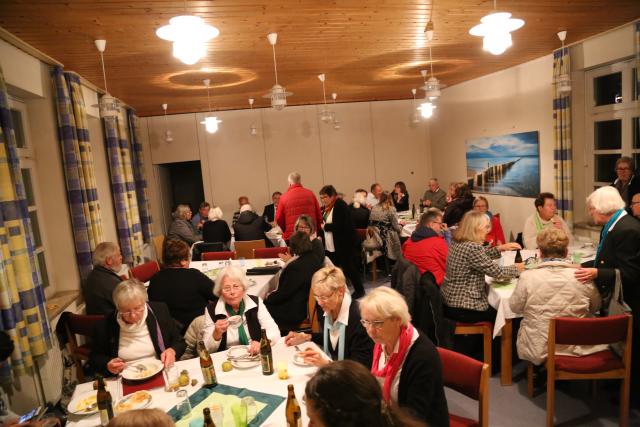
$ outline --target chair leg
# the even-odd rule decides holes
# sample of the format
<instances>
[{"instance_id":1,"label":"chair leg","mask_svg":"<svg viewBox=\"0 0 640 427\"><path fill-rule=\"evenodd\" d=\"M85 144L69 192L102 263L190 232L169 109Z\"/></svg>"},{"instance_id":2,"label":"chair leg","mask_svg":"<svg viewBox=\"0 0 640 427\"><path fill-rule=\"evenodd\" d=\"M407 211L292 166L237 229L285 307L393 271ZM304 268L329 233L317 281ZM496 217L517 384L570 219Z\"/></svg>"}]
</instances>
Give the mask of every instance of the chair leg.
<instances>
[{"instance_id":1,"label":"chair leg","mask_svg":"<svg viewBox=\"0 0 640 427\"><path fill-rule=\"evenodd\" d=\"M377 282L377 266L375 258L374 260L371 264L372 268L372 280L374 283Z\"/></svg>"},{"instance_id":2,"label":"chair leg","mask_svg":"<svg viewBox=\"0 0 640 427\"><path fill-rule=\"evenodd\" d=\"M483 327L483 355L484 361L489 367L489 371L491 374L492 362L492 333L491 328L487 327Z\"/></svg>"},{"instance_id":3,"label":"chair leg","mask_svg":"<svg viewBox=\"0 0 640 427\"><path fill-rule=\"evenodd\" d=\"M76 374L78 382L78 383L82 383L85 382L84 372L83 369L82 362L80 358L74 357L76 358L73 358L76 365Z\"/></svg>"},{"instance_id":4,"label":"chair leg","mask_svg":"<svg viewBox=\"0 0 640 427\"><path fill-rule=\"evenodd\" d=\"M630 379L627 377L621 380L620 397L620 408L619 423L620 427L629 427L629 411L630 389Z\"/></svg>"},{"instance_id":5,"label":"chair leg","mask_svg":"<svg viewBox=\"0 0 640 427\"><path fill-rule=\"evenodd\" d=\"M555 396L555 377L551 377L551 370L547 369L548 376L547 377L547 397L546 401L547 421L547 427L553 427L554 423L554 406L555 400L554 402Z\"/></svg>"},{"instance_id":6,"label":"chair leg","mask_svg":"<svg viewBox=\"0 0 640 427\"><path fill-rule=\"evenodd\" d=\"M533 377L533 365L530 361L527 364L527 395L531 398L532 398L534 394Z\"/></svg>"}]
</instances>

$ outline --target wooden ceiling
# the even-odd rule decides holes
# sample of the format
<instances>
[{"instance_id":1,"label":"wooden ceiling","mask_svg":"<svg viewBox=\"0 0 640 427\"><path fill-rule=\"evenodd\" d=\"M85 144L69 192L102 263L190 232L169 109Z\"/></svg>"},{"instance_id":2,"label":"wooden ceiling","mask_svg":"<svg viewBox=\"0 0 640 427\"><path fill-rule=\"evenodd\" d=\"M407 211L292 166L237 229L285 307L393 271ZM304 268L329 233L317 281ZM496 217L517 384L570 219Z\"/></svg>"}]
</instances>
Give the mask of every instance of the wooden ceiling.
<instances>
[{"instance_id":1,"label":"wooden ceiling","mask_svg":"<svg viewBox=\"0 0 640 427\"><path fill-rule=\"evenodd\" d=\"M1 0L0 5L0 26L80 74L99 87L103 87L99 58L93 39L107 39L105 57L108 87L111 93L137 109L139 116L162 114L161 103L169 103L169 113L207 111L207 96L201 79L210 78L212 82L212 102L215 109L247 108L249 97L255 98L257 107L267 107L270 101L262 97L274 83L271 48L266 38L269 32L278 32L277 54L279 82L295 94L287 100L289 105L322 103L322 89L316 74L326 73L327 93L338 92L338 101L361 101L411 98L410 89L421 86L420 70L429 64L424 28L430 17L434 21L433 65L435 74L444 84L451 85L516 65L547 54L560 45L555 32L568 29L567 44L640 18L640 0L499 0L498 7L527 22L523 28L513 33L513 46L502 56L494 56L483 51L481 39L469 35L468 30L493 8L493 0L250 0L185 1L65 0ZM157 38L154 31L174 16L184 14L186 8L187 14L196 14L220 30L220 36L208 43L206 58L191 67L183 64L171 56L171 43Z\"/></svg>"}]
</instances>

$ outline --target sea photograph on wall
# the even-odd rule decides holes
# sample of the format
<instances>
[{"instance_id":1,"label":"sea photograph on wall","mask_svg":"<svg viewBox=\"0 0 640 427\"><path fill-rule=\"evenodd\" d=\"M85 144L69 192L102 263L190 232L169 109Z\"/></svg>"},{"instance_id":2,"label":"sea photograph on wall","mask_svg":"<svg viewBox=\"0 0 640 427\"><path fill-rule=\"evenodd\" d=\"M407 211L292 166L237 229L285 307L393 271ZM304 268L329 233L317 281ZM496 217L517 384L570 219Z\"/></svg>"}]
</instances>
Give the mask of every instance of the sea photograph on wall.
<instances>
[{"instance_id":1,"label":"sea photograph on wall","mask_svg":"<svg viewBox=\"0 0 640 427\"><path fill-rule=\"evenodd\" d=\"M524 197L536 197L540 191L539 131L532 131L499 136L475 138L466 141L466 155L468 184L472 191L493 194Z\"/></svg>"}]
</instances>

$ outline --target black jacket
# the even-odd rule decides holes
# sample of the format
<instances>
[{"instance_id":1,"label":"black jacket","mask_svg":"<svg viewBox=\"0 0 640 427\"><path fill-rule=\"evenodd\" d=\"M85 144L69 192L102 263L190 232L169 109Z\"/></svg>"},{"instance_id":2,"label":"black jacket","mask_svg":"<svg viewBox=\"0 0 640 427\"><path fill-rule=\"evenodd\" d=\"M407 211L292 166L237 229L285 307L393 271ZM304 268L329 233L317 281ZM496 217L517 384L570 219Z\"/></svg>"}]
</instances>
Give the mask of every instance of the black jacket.
<instances>
[{"instance_id":1,"label":"black jacket","mask_svg":"<svg viewBox=\"0 0 640 427\"><path fill-rule=\"evenodd\" d=\"M239 216L237 222L234 226L235 236L235 241L265 240L267 247L273 246L270 240L263 234L271 229L271 225L265 222L263 218L259 216L254 212L250 211L244 211Z\"/></svg>"},{"instance_id":2,"label":"black jacket","mask_svg":"<svg viewBox=\"0 0 640 427\"><path fill-rule=\"evenodd\" d=\"M433 427L449 427L449 417L442 376L442 367L439 355L435 346L427 337L421 334L414 343L406 356L400 375L398 394L398 405L406 410L418 419Z\"/></svg>"},{"instance_id":3,"label":"black jacket","mask_svg":"<svg viewBox=\"0 0 640 427\"><path fill-rule=\"evenodd\" d=\"M267 222L271 223L275 221L275 213L274 204L272 203L273 204L266 205L263 212L262 216Z\"/></svg>"},{"instance_id":4,"label":"black jacket","mask_svg":"<svg viewBox=\"0 0 640 427\"><path fill-rule=\"evenodd\" d=\"M345 359L353 360L362 364L368 369L371 368L373 353L373 342L360 322L361 318L357 302L352 301L349 308L349 314L347 327L345 329L345 344L344 355ZM320 306L316 306L318 311L318 317L320 328L320 333L314 333L312 336L313 341L322 349L324 345L324 324L325 316ZM334 349L329 338L328 342L330 355L334 361L338 359L338 346Z\"/></svg>"},{"instance_id":5,"label":"black jacket","mask_svg":"<svg viewBox=\"0 0 640 427\"><path fill-rule=\"evenodd\" d=\"M635 173L632 177L628 187L627 194L627 199L624 201L627 207L627 212L632 215L631 208L631 203L632 199L635 194L640 193L640 173ZM615 181L611 185L615 187Z\"/></svg>"},{"instance_id":6,"label":"black jacket","mask_svg":"<svg viewBox=\"0 0 640 427\"><path fill-rule=\"evenodd\" d=\"M331 232L333 236L335 251L338 256L348 254L352 254L356 245L357 239L357 235L351 219L351 214L348 205L341 199L337 199L333 207L332 222L324 225L324 232Z\"/></svg>"},{"instance_id":7,"label":"black jacket","mask_svg":"<svg viewBox=\"0 0 640 427\"><path fill-rule=\"evenodd\" d=\"M280 328L286 330L296 326L306 318L307 314L307 307L310 289L311 279L314 273L322 267L322 263L313 252L306 252L290 263L282 271L279 281L278 289L269 295L264 302L269 312Z\"/></svg>"},{"instance_id":8,"label":"black jacket","mask_svg":"<svg viewBox=\"0 0 640 427\"><path fill-rule=\"evenodd\" d=\"M226 247L229 247L229 243L231 239L231 233L228 224L223 220L218 220L214 221L208 221L204 223L202 230L203 237L203 241L208 242L220 242L224 243Z\"/></svg>"},{"instance_id":9,"label":"black jacket","mask_svg":"<svg viewBox=\"0 0 640 427\"><path fill-rule=\"evenodd\" d=\"M90 362L96 371L105 375L112 375L107 368L107 363L112 359L118 357L120 331L120 327L116 319L116 312L112 312L107 318L97 324L94 333L92 344L92 351L90 357ZM161 352L158 341L156 319L162 335L166 349L171 348L176 352L176 361L183 355L186 346L185 342L169 312L168 308L164 303L158 302L149 302L153 313L149 310L146 320L146 322L152 342L156 352L156 358L160 358Z\"/></svg>"},{"instance_id":10,"label":"black jacket","mask_svg":"<svg viewBox=\"0 0 640 427\"><path fill-rule=\"evenodd\" d=\"M404 194L404 196L399 200L401 201L397 201L396 194L394 193L391 194L394 206L398 212L404 211L408 211L409 209L409 196L408 192Z\"/></svg>"},{"instance_id":11,"label":"black jacket","mask_svg":"<svg viewBox=\"0 0 640 427\"><path fill-rule=\"evenodd\" d=\"M83 294L86 304L86 314L91 315L107 315L113 312L116 308L112 300L112 294L114 289L122 280L114 271L102 266L95 266L82 285Z\"/></svg>"},{"instance_id":12,"label":"black jacket","mask_svg":"<svg viewBox=\"0 0 640 427\"><path fill-rule=\"evenodd\" d=\"M248 295L256 305L256 306L244 312L244 318L245 316L249 336L252 341L261 341L261 330L262 328L259 322L258 315L259 306L260 302L258 296ZM209 315L214 322L216 321L216 316L215 309L218 299L216 299L208 304L206 308ZM227 335L226 330L222 335L217 352L223 351L227 349Z\"/></svg>"},{"instance_id":13,"label":"black jacket","mask_svg":"<svg viewBox=\"0 0 640 427\"><path fill-rule=\"evenodd\" d=\"M460 197L451 201L447 206L445 210L443 218L443 222L449 226L453 226L458 224L462 219L465 213L473 209L473 203L475 198L473 197L464 198Z\"/></svg>"},{"instance_id":14,"label":"black jacket","mask_svg":"<svg viewBox=\"0 0 640 427\"><path fill-rule=\"evenodd\" d=\"M354 228L359 229L365 229L368 227L369 221L370 210L363 206L357 208L352 205L349 205L349 209L352 221Z\"/></svg>"}]
</instances>

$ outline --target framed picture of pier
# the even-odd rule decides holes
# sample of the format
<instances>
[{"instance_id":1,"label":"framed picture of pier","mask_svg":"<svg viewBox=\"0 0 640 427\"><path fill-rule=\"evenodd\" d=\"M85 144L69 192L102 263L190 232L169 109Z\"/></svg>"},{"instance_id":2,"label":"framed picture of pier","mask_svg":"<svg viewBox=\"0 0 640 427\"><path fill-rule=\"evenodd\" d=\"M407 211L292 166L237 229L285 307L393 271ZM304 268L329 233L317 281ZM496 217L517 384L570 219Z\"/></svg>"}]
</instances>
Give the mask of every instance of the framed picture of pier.
<instances>
[{"instance_id":1,"label":"framed picture of pier","mask_svg":"<svg viewBox=\"0 0 640 427\"><path fill-rule=\"evenodd\" d=\"M540 190L539 131L534 131L499 136L475 138L466 141L467 180L470 188L475 192L523 197L536 197Z\"/></svg>"}]
</instances>

